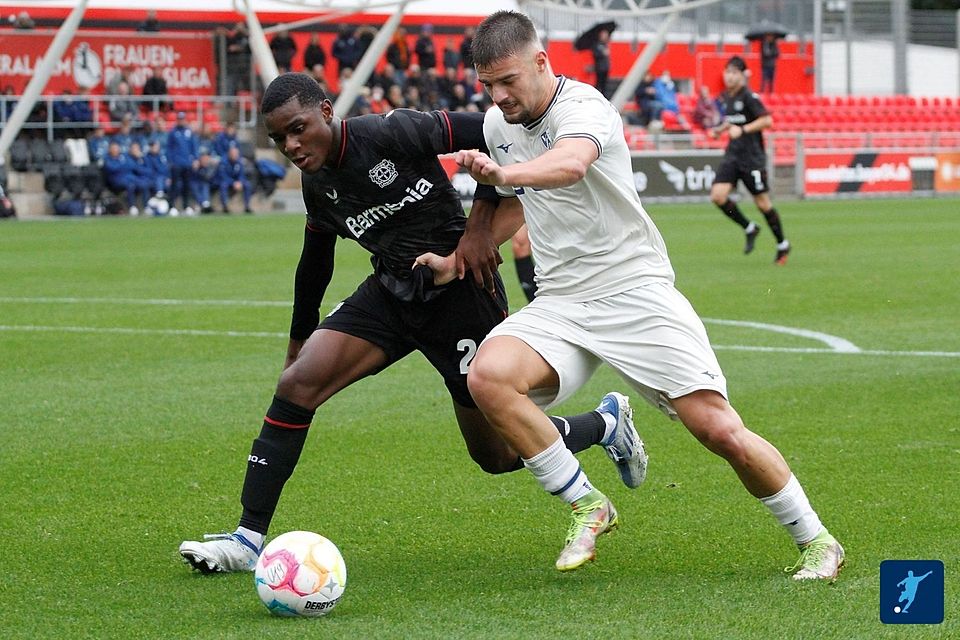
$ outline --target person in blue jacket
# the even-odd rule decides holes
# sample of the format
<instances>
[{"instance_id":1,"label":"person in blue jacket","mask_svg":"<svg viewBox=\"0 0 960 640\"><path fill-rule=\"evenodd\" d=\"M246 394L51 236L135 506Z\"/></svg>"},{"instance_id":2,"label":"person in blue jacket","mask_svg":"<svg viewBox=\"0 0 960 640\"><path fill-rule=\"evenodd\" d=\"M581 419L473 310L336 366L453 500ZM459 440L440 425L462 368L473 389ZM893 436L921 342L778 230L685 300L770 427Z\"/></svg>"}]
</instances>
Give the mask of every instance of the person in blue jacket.
<instances>
[{"instance_id":1,"label":"person in blue jacket","mask_svg":"<svg viewBox=\"0 0 960 640\"><path fill-rule=\"evenodd\" d=\"M231 194L242 191L245 213L253 213L250 204L252 193L251 185L246 175L245 166L238 147L231 147L225 157L221 159L218 171L220 197L224 212L229 212L228 204Z\"/></svg>"},{"instance_id":2,"label":"person in blue jacket","mask_svg":"<svg viewBox=\"0 0 960 640\"><path fill-rule=\"evenodd\" d=\"M152 187L154 194L158 197L164 197L169 187L170 179L170 169L159 140L153 140L149 146L148 152L145 156L145 160L151 171Z\"/></svg>"},{"instance_id":3,"label":"person in blue jacket","mask_svg":"<svg viewBox=\"0 0 960 640\"><path fill-rule=\"evenodd\" d=\"M214 154L220 158L225 158L228 152L231 147L239 147L239 142L237 136L237 125L231 121L225 124L224 129L215 136L213 146Z\"/></svg>"},{"instance_id":4,"label":"person in blue jacket","mask_svg":"<svg viewBox=\"0 0 960 640\"><path fill-rule=\"evenodd\" d=\"M211 202L211 190L218 180L218 167L217 162L207 151L201 151L196 166L192 172L190 186L192 195L200 207L201 213L213 213Z\"/></svg>"},{"instance_id":5,"label":"person in blue jacket","mask_svg":"<svg viewBox=\"0 0 960 640\"><path fill-rule=\"evenodd\" d=\"M112 191L125 191L129 214L133 216L139 215L140 209L137 204L145 207L149 195L149 181L137 176L137 163L129 156L121 152L120 144L116 142L111 142L103 167L105 182Z\"/></svg>"},{"instance_id":6,"label":"person in blue jacket","mask_svg":"<svg viewBox=\"0 0 960 640\"><path fill-rule=\"evenodd\" d=\"M198 160L199 154L197 137L187 122L185 113L180 111L177 115L176 125L168 135L167 146L167 158L170 168L171 177L170 202L171 207L175 207L177 198L181 198L185 215L193 215L194 211L190 203L189 187L193 170L199 166ZM170 215L174 215L173 208Z\"/></svg>"}]
</instances>

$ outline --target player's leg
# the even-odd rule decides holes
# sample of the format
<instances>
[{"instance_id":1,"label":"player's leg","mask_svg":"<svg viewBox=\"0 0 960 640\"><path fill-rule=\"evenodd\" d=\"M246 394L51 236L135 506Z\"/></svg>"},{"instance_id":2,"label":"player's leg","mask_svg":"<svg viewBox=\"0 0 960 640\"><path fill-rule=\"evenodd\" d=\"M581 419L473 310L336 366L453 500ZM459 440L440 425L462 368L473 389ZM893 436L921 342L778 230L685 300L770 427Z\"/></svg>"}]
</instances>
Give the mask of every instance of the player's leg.
<instances>
[{"instance_id":1,"label":"player's leg","mask_svg":"<svg viewBox=\"0 0 960 640\"><path fill-rule=\"evenodd\" d=\"M736 202L731 199L730 195L738 180L737 168L733 162L724 160L718 168L717 174L712 186L710 196L712 202L729 218L744 229L745 237L744 253L748 254L753 251L756 237L759 233L759 226L747 218L740 209Z\"/></svg>"},{"instance_id":2,"label":"player's leg","mask_svg":"<svg viewBox=\"0 0 960 640\"><path fill-rule=\"evenodd\" d=\"M782 223L779 214L773 205L768 190L768 186L766 178L766 171L762 171L762 177L761 182L763 186L761 190L753 194L755 203L763 215L769 227L777 240L777 250L774 262L781 265L785 264L791 249L790 243L786 238L784 233Z\"/></svg>"},{"instance_id":3,"label":"player's leg","mask_svg":"<svg viewBox=\"0 0 960 640\"><path fill-rule=\"evenodd\" d=\"M468 383L473 397L490 422L511 447L521 455L525 467L530 470L546 491L559 497L571 505L573 519L556 565L559 570L574 569L595 558L595 538L617 526L618 517L613 505L601 492L593 487L577 460L564 444L550 420L530 398L530 394L542 390L560 390L560 374L528 342L515 336L502 334L489 337L483 344L470 368ZM575 359L578 349L569 345L570 360Z\"/></svg>"},{"instance_id":4,"label":"player's leg","mask_svg":"<svg viewBox=\"0 0 960 640\"><path fill-rule=\"evenodd\" d=\"M387 362L387 357L381 348L367 340L336 331L320 328L303 345L297 359L282 373L273 398L264 418L260 433L253 443L247 459L247 468L241 494L242 513L236 530L232 534L209 536L213 540L205 542L186 541L180 547L180 553L193 567L205 573L253 570L285 483L291 476L300 456L316 409L337 392L353 382L382 368Z\"/></svg>"},{"instance_id":5,"label":"player's leg","mask_svg":"<svg viewBox=\"0 0 960 640\"><path fill-rule=\"evenodd\" d=\"M501 322L508 311L501 278L497 275L495 295L491 295L467 280L451 283L442 295L416 309L416 313L427 320L412 333L416 346L441 375L453 401L457 421L471 457L484 471L495 474L509 472L523 467L521 458L490 425L471 397L467 385L467 371L478 346L491 330ZM570 451L575 453L610 440L629 441L624 433L632 429L629 404L622 406L614 400L616 407L608 402L597 410L573 416L559 417L551 416L550 420Z\"/></svg>"},{"instance_id":6,"label":"player's leg","mask_svg":"<svg viewBox=\"0 0 960 640\"><path fill-rule=\"evenodd\" d=\"M529 302L534 299L537 288L535 280L535 273L529 238L526 225L522 225L511 240L512 253L518 278L524 294Z\"/></svg>"},{"instance_id":7,"label":"player's leg","mask_svg":"<svg viewBox=\"0 0 960 640\"><path fill-rule=\"evenodd\" d=\"M747 490L764 504L791 535L802 552L798 563L786 569L796 579L835 579L844 561L844 550L822 524L801 486L778 450L766 440L746 428L740 417L725 398L715 391L702 389L671 400L679 417L686 427L706 448L725 459L731 466Z\"/></svg>"}]
</instances>

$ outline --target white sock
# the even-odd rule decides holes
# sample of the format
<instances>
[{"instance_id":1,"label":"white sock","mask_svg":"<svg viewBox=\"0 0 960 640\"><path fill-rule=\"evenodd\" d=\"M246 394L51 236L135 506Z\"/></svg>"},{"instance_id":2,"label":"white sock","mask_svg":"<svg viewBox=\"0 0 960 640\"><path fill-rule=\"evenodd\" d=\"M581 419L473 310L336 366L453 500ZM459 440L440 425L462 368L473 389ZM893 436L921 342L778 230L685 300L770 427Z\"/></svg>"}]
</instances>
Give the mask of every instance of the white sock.
<instances>
[{"instance_id":1,"label":"white sock","mask_svg":"<svg viewBox=\"0 0 960 640\"><path fill-rule=\"evenodd\" d=\"M562 438L558 437L556 441L541 452L528 459L523 459L524 466L530 470L545 490L569 503L573 502L594 490L576 458L564 445Z\"/></svg>"},{"instance_id":2,"label":"white sock","mask_svg":"<svg viewBox=\"0 0 960 640\"><path fill-rule=\"evenodd\" d=\"M797 544L801 545L809 542L819 534L824 528L818 516L811 506L801 486L795 476L791 474L790 478L785 486L775 494L759 500L764 504L793 537Z\"/></svg>"},{"instance_id":3,"label":"white sock","mask_svg":"<svg viewBox=\"0 0 960 640\"><path fill-rule=\"evenodd\" d=\"M748 234L752 233L756 230L758 226L754 221L750 221L747 227L744 231Z\"/></svg>"},{"instance_id":4,"label":"white sock","mask_svg":"<svg viewBox=\"0 0 960 640\"><path fill-rule=\"evenodd\" d=\"M265 535L242 526L238 526L235 533L242 536L254 545L259 549L262 549L265 537Z\"/></svg>"},{"instance_id":5,"label":"white sock","mask_svg":"<svg viewBox=\"0 0 960 640\"><path fill-rule=\"evenodd\" d=\"M785 239L785 240L777 244L777 249L779 250L783 250L787 249L791 246L790 245L789 241Z\"/></svg>"}]
</instances>

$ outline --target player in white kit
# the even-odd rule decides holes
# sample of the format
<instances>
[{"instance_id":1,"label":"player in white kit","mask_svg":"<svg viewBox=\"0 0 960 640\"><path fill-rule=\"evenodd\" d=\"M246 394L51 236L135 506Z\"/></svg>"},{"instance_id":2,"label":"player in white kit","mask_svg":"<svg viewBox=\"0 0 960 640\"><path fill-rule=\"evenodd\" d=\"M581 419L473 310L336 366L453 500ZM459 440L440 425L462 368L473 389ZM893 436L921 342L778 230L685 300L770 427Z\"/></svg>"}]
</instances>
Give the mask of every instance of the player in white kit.
<instances>
[{"instance_id":1,"label":"player in white kit","mask_svg":"<svg viewBox=\"0 0 960 640\"><path fill-rule=\"evenodd\" d=\"M727 400L726 382L698 315L674 285L674 275L661 234L643 209L634 186L629 153L617 111L594 87L554 74L531 21L522 13L501 10L482 21L472 45L477 74L496 105L485 114L484 134L490 153L459 151L456 159L480 182L495 185L504 198L493 217L467 222L494 230L497 241L509 239L514 229L497 229L498 219L522 206L536 264L537 298L493 329L480 347L467 375L470 392L489 421L514 448L544 488L572 505L573 520L556 566L560 570L572 570L595 558L595 538L616 526L618 517L610 500L590 483L575 457L566 448L543 410L567 399L603 362L612 367L642 396L672 418L679 419L706 448L727 460L749 492L763 503L793 536L802 554L788 571L796 579L835 579L843 562L843 549L822 524L778 449L747 428ZM423 259L442 274L461 273L469 256Z\"/></svg>"}]
</instances>

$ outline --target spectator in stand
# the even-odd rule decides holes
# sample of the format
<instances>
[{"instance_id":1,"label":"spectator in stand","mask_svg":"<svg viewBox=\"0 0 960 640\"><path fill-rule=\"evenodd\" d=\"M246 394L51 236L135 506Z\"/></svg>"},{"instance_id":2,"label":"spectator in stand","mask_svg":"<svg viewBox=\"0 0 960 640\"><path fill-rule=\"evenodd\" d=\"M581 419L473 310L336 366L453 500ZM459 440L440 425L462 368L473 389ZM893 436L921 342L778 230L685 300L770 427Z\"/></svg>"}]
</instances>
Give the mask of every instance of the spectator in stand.
<instances>
[{"instance_id":1,"label":"spectator in stand","mask_svg":"<svg viewBox=\"0 0 960 640\"><path fill-rule=\"evenodd\" d=\"M422 92L425 85L425 78L422 72L421 67L417 64L411 64L406 73L406 80L402 85L405 91L409 87L413 86Z\"/></svg>"},{"instance_id":2,"label":"spectator in stand","mask_svg":"<svg viewBox=\"0 0 960 640\"><path fill-rule=\"evenodd\" d=\"M4 99L3 104L5 119L8 119L16 106L17 100L15 99L17 95L15 90L11 84L6 84L3 90L3 95Z\"/></svg>"},{"instance_id":3,"label":"spectator in stand","mask_svg":"<svg viewBox=\"0 0 960 640\"><path fill-rule=\"evenodd\" d=\"M147 160L142 147L138 142L133 142L130 147L128 155L129 155L133 168L133 177L135 184L136 191L142 196L142 204L146 213L147 200L156 192L155 188L156 184L153 169ZM131 212L133 216L137 214Z\"/></svg>"},{"instance_id":4,"label":"spectator in stand","mask_svg":"<svg viewBox=\"0 0 960 640\"><path fill-rule=\"evenodd\" d=\"M433 28L432 24L427 23L422 25L420 34L415 43L415 49L418 63L423 70L437 67L437 57L435 47L433 40Z\"/></svg>"},{"instance_id":5,"label":"spectator in stand","mask_svg":"<svg viewBox=\"0 0 960 640\"><path fill-rule=\"evenodd\" d=\"M711 97L709 89L705 84L700 87L698 100L695 106L693 114L694 125L704 130L708 130L720 124L722 118L719 105L715 99Z\"/></svg>"},{"instance_id":6,"label":"spectator in stand","mask_svg":"<svg viewBox=\"0 0 960 640\"><path fill-rule=\"evenodd\" d=\"M139 114L139 102L131 93L130 85L126 81L122 81L117 85L116 94L108 101L108 109L112 121L123 121L128 115L131 119L135 119Z\"/></svg>"},{"instance_id":7,"label":"spectator in stand","mask_svg":"<svg viewBox=\"0 0 960 640\"><path fill-rule=\"evenodd\" d=\"M396 70L390 62L384 62L381 72L374 71L370 76L367 83L371 88L379 86L385 93L391 85L395 83L395 74Z\"/></svg>"},{"instance_id":8,"label":"spectator in stand","mask_svg":"<svg viewBox=\"0 0 960 640\"><path fill-rule=\"evenodd\" d=\"M75 137L83 135L83 129L92 123L92 114L88 101L76 99L72 91L64 88L61 98L53 103L54 121L66 125L73 124L82 125L78 127L66 127L55 131L65 137Z\"/></svg>"},{"instance_id":9,"label":"spectator in stand","mask_svg":"<svg viewBox=\"0 0 960 640\"><path fill-rule=\"evenodd\" d=\"M297 47L296 43L287 30L280 30L273 38L270 42L270 48L276 64L280 73L288 72L292 70L292 62L297 51Z\"/></svg>"},{"instance_id":10,"label":"spectator in stand","mask_svg":"<svg viewBox=\"0 0 960 640\"><path fill-rule=\"evenodd\" d=\"M97 125L88 138L87 143L88 149L88 153L91 163L102 166L108 153L110 141L107 137L103 128Z\"/></svg>"},{"instance_id":11,"label":"spectator in stand","mask_svg":"<svg viewBox=\"0 0 960 640\"><path fill-rule=\"evenodd\" d=\"M149 185L135 176L135 164L129 155L122 153L119 143L111 142L103 166L104 179L109 189L117 193L124 192L126 196L126 202L129 214L134 216L139 214L140 210L137 205L145 206L146 201L149 197Z\"/></svg>"},{"instance_id":12,"label":"spectator in stand","mask_svg":"<svg viewBox=\"0 0 960 640\"><path fill-rule=\"evenodd\" d=\"M448 36L445 41L445 45L443 51L443 65L445 71L452 68L455 72L458 72L461 60L461 56L453 38Z\"/></svg>"},{"instance_id":13,"label":"spectator in stand","mask_svg":"<svg viewBox=\"0 0 960 640\"><path fill-rule=\"evenodd\" d=\"M338 34L332 45L331 52L331 56L338 61L337 75L339 76L345 68L354 69L358 63L361 56L359 42L356 36L356 29L351 25L341 23Z\"/></svg>"},{"instance_id":14,"label":"spectator in stand","mask_svg":"<svg viewBox=\"0 0 960 640\"><path fill-rule=\"evenodd\" d=\"M595 87L607 98L606 89L611 66L609 42L610 38L610 32L604 29L599 31L596 42L592 49L593 65L595 77Z\"/></svg>"},{"instance_id":15,"label":"spectator in stand","mask_svg":"<svg viewBox=\"0 0 960 640\"><path fill-rule=\"evenodd\" d=\"M399 84L403 83L403 78L411 64L409 46L407 40L406 30L402 27L398 27L395 32L389 45L386 50L386 60L395 68L395 81Z\"/></svg>"},{"instance_id":16,"label":"spectator in stand","mask_svg":"<svg viewBox=\"0 0 960 640\"><path fill-rule=\"evenodd\" d=\"M672 79L669 70L665 69L653 84L656 94L656 98L662 108L662 112L670 113L685 130L690 128L685 116L680 112L675 83Z\"/></svg>"},{"instance_id":17,"label":"spectator in stand","mask_svg":"<svg viewBox=\"0 0 960 640\"><path fill-rule=\"evenodd\" d=\"M177 116L176 125L168 136L167 151L166 156L170 165L171 181L170 195L171 215L176 215L176 199L180 198L183 206L185 215L193 215L194 211L190 204L189 184L194 167L198 165L198 159L199 151L196 136L187 123L185 112L179 112Z\"/></svg>"},{"instance_id":18,"label":"spectator in stand","mask_svg":"<svg viewBox=\"0 0 960 640\"><path fill-rule=\"evenodd\" d=\"M374 85L371 90L371 94L369 100L371 113L381 114L386 113L392 110L392 107L385 97L383 88L379 85Z\"/></svg>"},{"instance_id":19,"label":"spectator in stand","mask_svg":"<svg viewBox=\"0 0 960 640\"><path fill-rule=\"evenodd\" d=\"M761 76L760 93L773 92L775 71L780 52L778 46L776 34L770 33L766 33L761 42L760 56L761 58Z\"/></svg>"},{"instance_id":20,"label":"spectator in stand","mask_svg":"<svg viewBox=\"0 0 960 640\"><path fill-rule=\"evenodd\" d=\"M134 70L132 66L128 65L121 68L118 72L113 74L105 85L105 90L108 95L117 95L118 93L120 83L125 82L130 87L134 87L133 76L132 78Z\"/></svg>"},{"instance_id":21,"label":"spectator in stand","mask_svg":"<svg viewBox=\"0 0 960 640\"><path fill-rule=\"evenodd\" d=\"M218 162L205 150L201 150L197 160L190 175L190 191L202 214L208 214L213 212L211 201L211 190L217 183Z\"/></svg>"},{"instance_id":22,"label":"spectator in stand","mask_svg":"<svg viewBox=\"0 0 960 640\"><path fill-rule=\"evenodd\" d=\"M149 147L155 141L160 143L162 149L165 149L168 135L165 117L159 114L155 114L152 118L145 120L142 132L142 136L145 148Z\"/></svg>"},{"instance_id":23,"label":"spectator in stand","mask_svg":"<svg viewBox=\"0 0 960 640\"><path fill-rule=\"evenodd\" d=\"M364 56L372 42L376 36L378 31L375 27L368 25L364 25L357 30L356 36L359 48L358 60Z\"/></svg>"},{"instance_id":24,"label":"spectator in stand","mask_svg":"<svg viewBox=\"0 0 960 640\"><path fill-rule=\"evenodd\" d=\"M658 101L655 83L655 78L652 72L648 70L634 92L634 98L637 105L637 120L633 123L653 129L661 128L662 124L660 119L662 110L662 104Z\"/></svg>"},{"instance_id":25,"label":"spectator in stand","mask_svg":"<svg viewBox=\"0 0 960 640\"><path fill-rule=\"evenodd\" d=\"M217 159L216 146L216 133L210 123L205 122L199 125L197 134L198 154L206 153Z\"/></svg>"},{"instance_id":26,"label":"spectator in stand","mask_svg":"<svg viewBox=\"0 0 960 640\"><path fill-rule=\"evenodd\" d=\"M25 10L21 10L13 21L13 28L19 30L31 30L35 28L35 24L29 13Z\"/></svg>"},{"instance_id":27,"label":"spectator in stand","mask_svg":"<svg viewBox=\"0 0 960 640\"><path fill-rule=\"evenodd\" d=\"M450 104L454 97L454 87L460 84L458 77L458 69L455 67L446 66L443 75L437 79L437 90L441 98L446 104Z\"/></svg>"},{"instance_id":28,"label":"spectator in stand","mask_svg":"<svg viewBox=\"0 0 960 640\"><path fill-rule=\"evenodd\" d=\"M229 151L226 157L222 159L218 168L218 181L221 204L224 212L229 213L228 203L232 194L238 192L242 193L245 213L253 213L250 204L252 193L251 185L246 175L244 160L240 154L239 148L233 147Z\"/></svg>"},{"instance_id":29,"label":"spectator in stand","mask_svg":"<svg viewBox=\"0 0 960 640\"><path fill-rule=\"evenodd\" d=\"M145 81L142 91L143 97L166 97L169 93L167 83L163 76L163 70L159 65L150 69L148 78ZM148 107L152 110L166 112L172 108L172 103L165 99L156 98L148 103Z\"/></svg>"},{"instance_id":30,"label":"spectator in stand","mask_svg":"<svg viewBox=\"0 0 960 640\"><path fill-rule=\"evenodd\" d=\"M155 196L163 198L169 189L170 181L170 171L168 163L159 140L154 140L149 143L148 151L145 155L145 162L150 170L149 177L151 181L152 190Z\"/></svg>"},{"instance_id":31,"label":"spectator in stand","mask_svg":"<svg viewBox=\"0 0 960 640\"><path fill-rule=\"evenodd\" d=\"M472 40L475 34L475 29L472 25L465 29L463 38L459 47L461 61L465 70L473 70Z\"/></svg>"},{"instance_id":32,"label":"spectator in stand","mask_svg":"<svg viewBox=\"0 0 960 640\"><path fill-rule=\"evenodd\" d=\"M403 94L403 90L399 84L392 84L387 90L386 99L393 109L406 108L408 106Z\"/></svg>"},{"instance_id":33,"label":"spectator in stand","mask_svg":"<svg viewBox=\"0 0 960 640\"><path fill-rule=\"evenodd\" d=\"M420 111L432 111L431 107L424 96L422 95L418 86L414 84L409 84L404 90L403 94L407 108L414 109Z\"/></svg>"},{"instance_id":34,"label":"spectator in stand","mask_svg":"<svg viewBox=\"0 0 960 640\"><path fill-rule=\"evenodd\" d=\"M233 147L239 147L239 141L237 137L237 127L236 123L232 121L225 122L224 129L215 135L213 145L213 154L217 157L222 159L227 156L229 149Z\"/></svg>"},{"instance_id":35,"label":"spectator in stand","mask_svg":"<svg viewBox=\"0 0 960 640\"><path fill-rule=\"evenodd\" d=\"M312 71L316 65L326 65L327 59L327 55L321 43L319 33L313 32L310 37L307 45L303 52L304 70Z\"/></svg>"},{"instance_id":36,"label":"spectator in stand","mask_svg":"<svg viewBox=\"0 0 960 640\"><path fill-rule=\"evenodd\" d=\"M235 25L233 30L228 33L225 40L226 48L226 71L227 83L226 94L235 95L238 91L250 90L250 60L251 54L249 44L249 35L244 22L238 21Z\"/></svg>"},{"instance_id":37,"label":"spectator in stand","mask_svg":"<svg viewBox=\"0 0 960 640\"><path fill-rule=\"evenodd\" d=\"M137 28L137 32L145 32L154 33L160 31L159 20L158 22L156 10L151 9L147 11L145 19Z\"/></svg>"},{"instance_id":38,"label":"spectator in stand","mask_svg":"<svg viewBox=\"0 0 960 640\"><path fill-rule=\"evenodd\" d=\"M142 143L140 136L134 130L134 121L133 116L129 114L125 114L122 119L119 128L110 138L110 142L119 144L122 154L129 154L131 145L135 142Z\"/></svg>"},{"instance_id":39,"label":"spectator in stand","mask_svg":"<svg viewBox=\"0 0 960 640\"><path fill-rule=\"evenodd\" d=\"M354 101L354 103L348 112L347 117L353 117L361 115L366 115L372 113L372 108L370 102L371 91L370 88L364 85L360 89L358 94Z\"/></svg>"}]
</instances>

